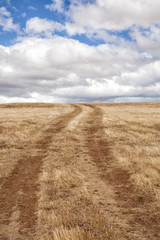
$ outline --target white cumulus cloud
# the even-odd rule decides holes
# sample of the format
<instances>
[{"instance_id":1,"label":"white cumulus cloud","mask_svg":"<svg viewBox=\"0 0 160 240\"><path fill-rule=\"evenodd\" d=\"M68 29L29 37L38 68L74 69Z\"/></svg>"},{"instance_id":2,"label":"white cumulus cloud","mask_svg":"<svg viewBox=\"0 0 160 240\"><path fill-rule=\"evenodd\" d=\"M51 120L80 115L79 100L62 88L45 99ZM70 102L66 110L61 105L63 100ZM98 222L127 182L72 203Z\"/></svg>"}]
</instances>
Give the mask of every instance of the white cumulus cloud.
<instances>
[{"instance_id":1,"label":"white cumulus cloud","mask_svg":"<svg viewBox=\"0 0 160 240\"><path fill-rule=\"evenodd\" d=\"M99 46L90 46L83 44L76 40L56 36L50 39L44 38L30 37L22 39L20 42L10 47L0 47L0 84L1 86L0 91L1 101L7 97L10 102L16 96L20 99L28 99L28 101L44 99L52 101L66 102L87 101L110 101L130 99L151 99L156 102L160 97L160 85L159 81L160 75L160 59L150 58L146 57L143 53L139 53L133 44L121 46L103 44Z\"/></svg>"},{"instance_id":2,"label":"white cumulus cloud","mask_svg":"<svg viewBox=\"0 0 160 240\"><path fill-rule=\"evenodd\" d=\"M7 10L5 7L0 7L0 25L3 29L3 31L14 31L19 32L19 25L14 23L13 22L13 18L11 16L10 12L8 11Z\"/></svg>"},{"instance_id":3,"label":"white cumulus cloud","mask_svg":"<svg viewBox=\"0 0 160 240\"><path fill-rule=\"evenodd\" d=\"M57 22L55 22L51 20L46 19L42 19L38 17L33 17L35 18L32 18L26 22L26 28L25 30L27 34L34 35L43 34L49 36L49 35L52 36L52 35L55 30L60 31L62 31L64 29L63 25Z\"/></svg>"},{"instance_id":4,"label":"white cumulus cloud","mask_svg":"<svg viewBox=\"0 0 160 240\"><path fill-rule=\"evenodd\" d=\"M160 16L159 12L160 6L160 2L156 0L99 0L93 1L71 0L69 5L65 9L65 2L61 0L52 0L51 3L45 6L49 11L56 11L67 20L62 24L45 18L35 17L28 19L23 33L17 38L17 42L8 47L0 46L0 102L13 101L34 101L73 102L102 101L160 101ZM19 31L19 26L14 23L10 12L6 8L0 7L0 25L4 31ZM82 34L96 42L95 46L79 42L81 39L78 34ZM99 39L103 39L103 44L99 44ZM74 34L78 40L72 39ZM62 37L55 35L61 33ZM84 42L88 40L84 36ZM123 33L126 29L128 33Z\"/></svg>"},{"instance_id":5,"label":"white cumulus cloud","mask_svg":"<svg viewBox=\"0 0 160 240\"><path fill-rule=\"evenodd\" d=\"M64 5L64 4L63 0L52 0L52 4L49 4L45 6L47 10L48 8L51 12L52 11L64 12L64 7L63 9Z\"/></svg>"},{"instance_id":6,"label":"white cumulus cloud","mask_svg":"<svg viewBox=\"0 0 160 240\"><path fill-rule=\"evenodd\" d=\"M137 25L147 27L151 24L155 23L160 24L160 16L159 12L160 6L160 1L155 0L149 1L151 0L120 0L116 1L110 0L97 0L94 4L92 3L85 5L83 3L75 4L73 3L70 8L68 15L70 16L71 22L66 24L66 28L71 35L78 33L85 33L88 31L96 31L100 29L104 29L113 31L114 30L123 30L132 27L133 25Z\"/></svg>"}]
</instances>

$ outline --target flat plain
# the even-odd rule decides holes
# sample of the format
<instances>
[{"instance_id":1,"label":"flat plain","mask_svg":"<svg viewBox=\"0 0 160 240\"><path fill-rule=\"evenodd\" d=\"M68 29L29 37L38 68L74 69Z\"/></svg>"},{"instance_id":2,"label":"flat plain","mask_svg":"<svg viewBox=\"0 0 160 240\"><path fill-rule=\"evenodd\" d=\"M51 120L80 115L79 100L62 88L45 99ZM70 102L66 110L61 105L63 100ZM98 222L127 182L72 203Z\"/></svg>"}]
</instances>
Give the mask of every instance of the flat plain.
<instances>
[{"instance_id":1,"label":"flat plain","mask_svg":"<svg viewBox=\"0 0 160 240\"><path fill-rule=\"evenodd\" d=\"M66 104L19 103L15 104L0 104L0 240L89 240L160 240L160 103L124 103Z\"/></svg>"}]
</instances>

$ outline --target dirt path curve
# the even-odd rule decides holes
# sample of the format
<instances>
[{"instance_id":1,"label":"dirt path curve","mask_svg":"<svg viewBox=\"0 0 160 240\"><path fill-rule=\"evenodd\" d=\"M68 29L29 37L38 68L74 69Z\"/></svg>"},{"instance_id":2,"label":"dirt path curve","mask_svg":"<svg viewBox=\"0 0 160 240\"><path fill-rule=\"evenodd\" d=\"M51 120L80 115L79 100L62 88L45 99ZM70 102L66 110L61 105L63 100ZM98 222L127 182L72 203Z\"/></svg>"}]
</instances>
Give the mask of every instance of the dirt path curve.
<instances>
[{"instance_id":1,"label":"dirt path curve","mask_svg":"<svg viewBox=\"0 0 160 240\"><path fill-rule=\"evenodd\" d=\"M0 225L9 225L10 219L15 207L17 206L20 212L19 216L20 228L20 235L27 231L31 232L31 234L34 234L34 229L36 222L36 213L35 215L37 200L37 194L39 187L37 182L39 173L40 173L43 160L47 153L48 148L50 144L54 139L54 134L61 131L63 129L69 124L69 122L81 112L81 108L77 105L71 105L75 107L74 108L73 112L63 115L57 118L54 122L50 122L50 125L42 132L42 136L40 138L36 143L31 146L34 150L30 155L26 154L22 159L20 159L9 177L7 177L1 189L0 196ZM10 239L1 235L0 238L1 240Z\"/></svg>"},{"instance_id":2,"label":"dirt path curve","mask_svg":"<svg viewBox=\"0 0 160 240\"><path fill-rule=\"evenodd\" d=\"M139 192L135 192L135 188L134 187L129 180L130 174L122 168L114 158L112 154L112 150L114 147L112 142L107 141L105 133L103 130L103 114L102 110L98 107L92 105L88 105L93 108L93 112L90 115L87 121L85 128L86 134L86 146L88 149L93 162L95 163L98 169L101 179L113 188L115 193L114 195L114 199L117 203L117 209L119 209L119 216L121 219L125 219L129 227L126 231L130 232L132 237L132 234L136 233L139 238L138 239L158 240L159 238L160 228L159 224L154 217L154 212L152 216L148 216L148 212L144 205L143 199ZM126 238L129 239L135 239L133 238Z\"/></svg>"}]
</instances>

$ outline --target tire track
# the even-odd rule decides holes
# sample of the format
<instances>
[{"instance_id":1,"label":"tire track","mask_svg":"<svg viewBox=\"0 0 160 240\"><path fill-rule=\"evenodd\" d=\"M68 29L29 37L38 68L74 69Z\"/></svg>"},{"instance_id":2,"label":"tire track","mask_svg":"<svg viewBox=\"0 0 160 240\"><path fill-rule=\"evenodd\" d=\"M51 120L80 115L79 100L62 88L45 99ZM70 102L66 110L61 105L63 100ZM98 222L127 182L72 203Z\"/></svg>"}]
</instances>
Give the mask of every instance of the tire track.
<instances>
[{"instance_id":1,"label":"tire track","mask_svg":"<svg viewBox=\"0 0 160 240\"><path fill-rule=\"evenodd\" d=\"M31 150L30 155L24 155L22 159L20 159L9 177L7 177L1 189L0 198L0 223L4 225L9 225L11 215L15 206L18 206L20 213L19 222L20 220L20 234L34 234L34 230L36 223L36 214L37 194L39 187L38 182L38 176L40 172L43 160L46 155L51 142L54 140L54 134L62 131L69 123L69 122L81 112L81 108L77 105L72 105L75 109L70 113L65 114L54 121L54 123L50 123L49 127L42 132L42 136L36 143L31 146ZM9 239L2 235L1 239ZM36 149L36 153L35 151L31 151Z\"/></svg>"},{"instance_id":2,"label":"tire track","mask_svg":"<svg viewBox=\"0 0 160 240\"><path fill-rule=\"evenodd\" d=\"M115 197L117 204L117 206L120 210L120 216L122 219L126 219L129 225L129 231L133 232L139 232L139 236L146 239L157 240L159 236L160 229L159 224L153 216L149 216L149 212L143 205L143 198L139 192L135 192L135 188L129 180L130 178L130 173L120 167L113 157L111 150L113 147L114 142L108 142L106 139L105 133L103 130L103 121L102 123L103 115L103 111L99 108L92 105L88 105L93 108L93 112L90 115L89 119L86 124L85 128L86 136L86 146L92 159L96 165L99 171L100 176L103 181L112 186L115 192ZM136 211L139 209L141 211Z\"/></svg>"}]
</instances>

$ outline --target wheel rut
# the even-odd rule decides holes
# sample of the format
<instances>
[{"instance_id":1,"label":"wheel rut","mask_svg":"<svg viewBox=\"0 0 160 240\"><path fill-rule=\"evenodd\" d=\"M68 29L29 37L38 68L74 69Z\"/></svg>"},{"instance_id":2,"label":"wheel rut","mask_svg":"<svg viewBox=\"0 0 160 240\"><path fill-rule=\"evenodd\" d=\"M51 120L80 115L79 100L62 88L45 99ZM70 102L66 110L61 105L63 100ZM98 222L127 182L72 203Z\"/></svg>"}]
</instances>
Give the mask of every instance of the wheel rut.
<instances>
[{"instance_id":1,"label":"wheel rut","mask_svg":"<svg viewBox=\"0 0 160 240\"><path fill-rule=\"evenodd\" d=\"M101 179L108 184L112 186L115 193L115 199L117 203L117 206L120 211L120 217L128 222L129 227L129 231L134 232L139 232L142 238L139 239L151 239L158 240L160 230L159 223L149 215L143 204L143 197L141 197L140 193L136 192L133 184L129 180L131 175L119 165L114 158L112 152L114 142L107 141L105 133L103 129L103 113L100 108L96 107L91 104L90 107L92 107L93 111L90 115L85 127L86 134L86 146L89 150L89 154L96 165L98 169ZM138 208L141 211L137 211Z\"/></svg>"},{"instance_id":2,"label":"wheel rut","mask_svg":"<svg viewBox=\"0 0 160 240\"><path fill-rule=\"evenodd\" d=\"M34 234L35 227L37 218L36 215L37 193L39 189L38 178L40 172L44 157L47 155L47 151L49 147L51 142L54 141L54 134L62 131L69 123L69 122L81 112L81 108L77 105L73 105L75 109L70 113L65 114L56 119L53 123L51 121L47 128L43 131L41 136L39 140L31 146L30 154L24 154L23 158L20 159L9 177L6 178L0 192L0 224L5 225L9 225L11 215L13 212L15 207L18 207L20 214L19 218L20 226L19 233L20 235L25 234L29 232L30 235ZM0 236L2 240L5 239L10 239L5 236Z\"/></svg>"}]
</instances>

